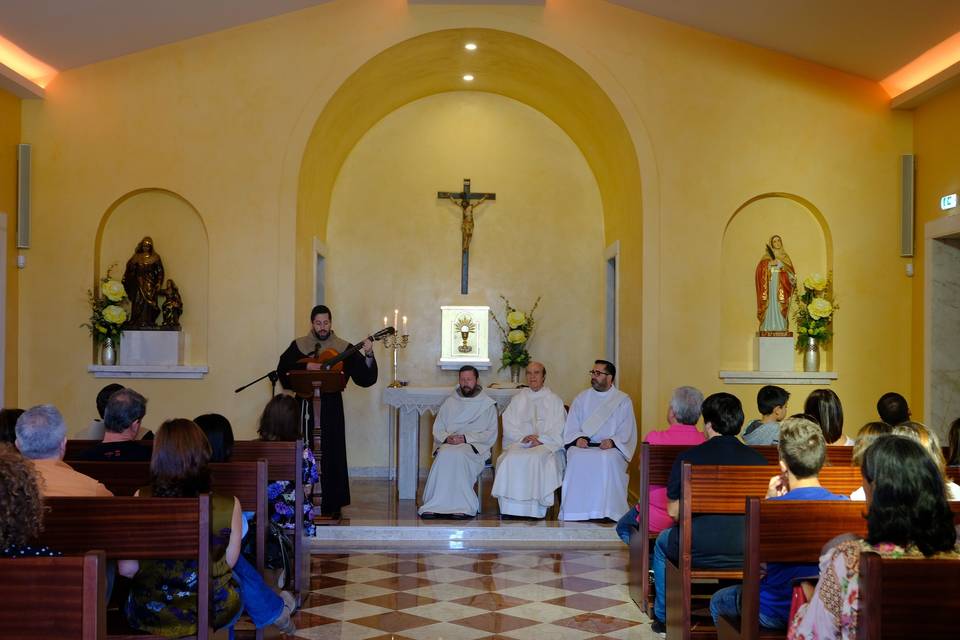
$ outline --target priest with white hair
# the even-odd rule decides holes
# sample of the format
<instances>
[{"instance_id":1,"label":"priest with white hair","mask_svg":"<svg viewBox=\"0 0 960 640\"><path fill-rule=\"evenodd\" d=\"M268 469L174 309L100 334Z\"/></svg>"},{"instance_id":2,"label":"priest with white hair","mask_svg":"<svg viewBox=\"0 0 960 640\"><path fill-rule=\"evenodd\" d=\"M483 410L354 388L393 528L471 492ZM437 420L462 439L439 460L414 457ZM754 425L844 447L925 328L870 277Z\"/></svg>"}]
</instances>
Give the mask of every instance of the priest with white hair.
<instances>
[{"instance_id":1,"label":"priest with white hair","mask_svg":"<svg viewBox=\"0 0 960 640\"><path fill-rule=\"evenodd\" d=\"M479 374L475 367L467 365L459 370L459 385L454 394L446 399L439 409L433 428L435 458L429 472L419 513L424 519L441 518L467 519L475 516L479 510L479 499L474 487L499 433L495 400L485 393L479 383Z\"/></svg>"},{"instance_id":2,"label":"priest with white hair","mask_svg":"<svg viewBox=\"0 0 960 640\"><path fill-rule=\"evenodd\" d=\"M554 504L554 492L561 484L565 461L563 435L566 414L562 400L545 385L546 369L541 362L530 362L526 369L528 387L515 396L503 415L503 452L497 460L495 479L491 493L498 499L501 515L544 518L548 508Z\"/></svg>"},{"instance_id":3,"label":"priest with white hair","mask_svg":"<svg viewBox=\"0 0 960 640\"><path fill-rule=\"evenodd\" d=\"M564 440L567 451L567 466L563 482L560 520L618 519L629 506L627 502L628 464L634 453L637 440L637 427L630 396L614 387L616 367L606 360L596 360L591 371L591 388L579 393L572 405L565 424Z\"/></svg>"}]
</instances>

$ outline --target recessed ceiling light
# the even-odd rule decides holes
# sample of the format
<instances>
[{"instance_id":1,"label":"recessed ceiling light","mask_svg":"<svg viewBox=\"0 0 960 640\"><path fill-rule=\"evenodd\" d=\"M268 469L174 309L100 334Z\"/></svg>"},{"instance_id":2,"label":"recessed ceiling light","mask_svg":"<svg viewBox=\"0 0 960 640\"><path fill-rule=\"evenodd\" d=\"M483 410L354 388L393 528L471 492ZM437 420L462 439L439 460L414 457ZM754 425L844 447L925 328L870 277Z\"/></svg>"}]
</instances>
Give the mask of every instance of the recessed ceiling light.
<instances>
[{"instance_id":1,"label":"recessed ceiling light","mask_svg":"<svg viewBox=\"0 0 960 640\"><path fill-rule=\"evenodd\" d=\"M466 74L462 76L462 77L464 81L470 82L474 80L474 76L471 74Z\"/></svg>"},{"instance_id":2,"label":"recessed ceiling light","mask_svg":"<svg viewBox=\"0 0 960 640\"><path fill-rule=\"evenodd\" d=\"M478 48L476 44L471 42L466 44L465 44L464 48L469 51L474 51Z\"/></svg>"}]
</instances>

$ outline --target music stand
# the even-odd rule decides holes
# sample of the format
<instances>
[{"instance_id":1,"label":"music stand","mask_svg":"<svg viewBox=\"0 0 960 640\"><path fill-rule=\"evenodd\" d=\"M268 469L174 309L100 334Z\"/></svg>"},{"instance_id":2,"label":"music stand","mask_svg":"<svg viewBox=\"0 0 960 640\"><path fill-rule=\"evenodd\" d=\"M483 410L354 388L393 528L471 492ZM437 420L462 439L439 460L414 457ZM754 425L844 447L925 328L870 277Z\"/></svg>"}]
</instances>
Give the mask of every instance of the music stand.
<instances>
[{"instance_id":1,"label":"music stand","mask_svg":"<svg viewBox=\"0 0 960 640\"><path fill-rule=\"evenodd\" d=\"M326 393L340 393L346 388L347 378L343 371L325 370L296 370L288 372L288 379L290 387L299 398L312 401L315 428L311 432L307 423L307 438L318 464L318 474L321 468L320 463L322 455L322 443L320 426L322 399L322 395ZM314 502L314 506L322 512L322 489L320 495L320 503Z\"/></svg>"}]
</instances>

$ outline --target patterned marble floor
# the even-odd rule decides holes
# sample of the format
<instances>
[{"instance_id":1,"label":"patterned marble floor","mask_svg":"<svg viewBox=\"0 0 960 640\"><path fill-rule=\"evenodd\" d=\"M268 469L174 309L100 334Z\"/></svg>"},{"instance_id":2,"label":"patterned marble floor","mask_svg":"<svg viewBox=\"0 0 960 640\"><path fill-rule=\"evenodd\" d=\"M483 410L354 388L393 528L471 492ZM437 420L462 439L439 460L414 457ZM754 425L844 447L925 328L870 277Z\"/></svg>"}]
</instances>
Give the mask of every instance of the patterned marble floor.
<instances>
[{"instance_id":1,"label":"patterned marble floor","mask_svg":"<svg viewBox=\"0 0 960 640\"><path fill-rule=\"evenodd\" d=\"M297 638L369 640L479 640L508 639L521 640L640 639L653 638L648 620L630 600L626 585L627 551L507 552L360 552L348 554L313 554L311 592L296 617Z\"/></svg>"}]
</instances>

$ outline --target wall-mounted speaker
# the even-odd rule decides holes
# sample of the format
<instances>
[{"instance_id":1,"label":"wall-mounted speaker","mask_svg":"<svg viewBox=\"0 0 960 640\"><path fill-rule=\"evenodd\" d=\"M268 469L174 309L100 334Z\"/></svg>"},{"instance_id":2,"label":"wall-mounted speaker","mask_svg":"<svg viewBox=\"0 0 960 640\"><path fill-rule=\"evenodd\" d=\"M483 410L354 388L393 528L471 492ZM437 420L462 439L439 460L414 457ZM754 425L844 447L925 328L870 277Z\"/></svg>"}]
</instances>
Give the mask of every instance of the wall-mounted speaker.
<instances>
[{"instance_id":1,"label":"wall-mounted speaker","mask_svg":"<svg viewBox=\"0 0 960 640\"><path fill-rule=\"evenodd\" d=\"M31 146L27 144L17 144L18 160L17 224L16 232L17 248L30 248L30 212L31 208L30 177Z\"/></svg>"},{"instance_id":2,"label":"wall-mounted speaker","mask_svg":"<svg viewBox=\"0 0 960 640\"><path fill-rule=\"evenodd\" d=\"M900 208L901 218L901 249L900 256L905 257L912 257L914 253L914 220L915 198L915 155L901 155L901 204Z\"/></svg>"}]
</instances>

